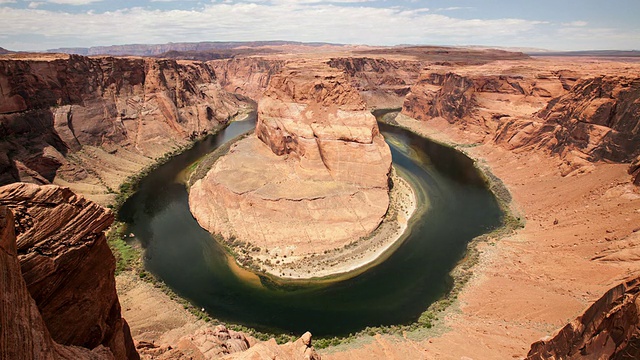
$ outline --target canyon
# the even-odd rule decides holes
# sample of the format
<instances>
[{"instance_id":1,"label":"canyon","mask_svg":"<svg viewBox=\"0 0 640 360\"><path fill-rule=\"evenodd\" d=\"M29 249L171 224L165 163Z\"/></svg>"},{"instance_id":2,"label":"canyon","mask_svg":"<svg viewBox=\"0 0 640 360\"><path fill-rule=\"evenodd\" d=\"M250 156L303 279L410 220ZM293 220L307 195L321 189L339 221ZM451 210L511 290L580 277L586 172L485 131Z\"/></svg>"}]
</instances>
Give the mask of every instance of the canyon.
<instances>
[{"instance_id":1,"label":"canyon","mask_svg":"<svg viewBox=\"0 0 640 360\"><path fill-rule=\"evenodd\" d=\"M114 202L115 193L126 178L191 141L190 135L213 131L257 102L260 120L255 135L238 142L213 170L227 180L219 186L221 206L228 209L238 193L249 193L259 206L271 197L254 194L269 172L250 170L263 165L278 176L314 170L354 191L386 194L390 158L368 109L396 107L402 111L390 121L463 151L504 182L513 200L508 206L524 221L523 229L477 244L478 257L471 279L452 306L439 314L439 335L412 336L374 335L359 345L344 345L321 352L323 358L468 358L487 359L570 356L597 348L608 354L633 354L637 318L638 234L640 219L640 78L640 63L623 59L541 57L532 59L517 53L449 48L359 49L331 49L319 52L255 55L203 62L183 60L19 54L0 56L0 164L2 185L21 181L64 186L104 205ZM194 321L153 290L133 280L130 289L115 294L112 257L102 235L114 215L63 187L16 184L1 188L3 265L12 276L2 285L12 297L3 297L3 313L31 320L18 331L2 333L3 345L19 341L5 334L19 334L25 345L38 343L38 356L54 358L99 358L109 352L117 358L135 358L126 319L139 319L130 325L140 353L149 358L180 358L188 353L200 356L230 338L246 345L224 347L250 350L227 356L252 358L312 356L310 337L280 348L273 342L255 344L255 340L202 324L199 332L186 324ZM77 282L88 300L99 300L92 319L70 313L68 285L59 281ZM159 299L155 309L121 304L153 297ZM369 228L376 227L387 208L382 205L367 221ZM351 159L332 146L349 146L363 153ZM155 322L159 331L142 331L142 324ZM75 273L71 265L99 270ZM247 171L239 183L230 172ZM67 328L68 318L87 322ZM47 278L59 287L39 288ZM611 333L623 327L625 340ZM555 337L532 343L561 329ZM208 357L222 356L226 352L215 350ZM595 335L583 329L604 329ZM16 246L11 223L15 222Z\"/></svg>"}]
</instances>

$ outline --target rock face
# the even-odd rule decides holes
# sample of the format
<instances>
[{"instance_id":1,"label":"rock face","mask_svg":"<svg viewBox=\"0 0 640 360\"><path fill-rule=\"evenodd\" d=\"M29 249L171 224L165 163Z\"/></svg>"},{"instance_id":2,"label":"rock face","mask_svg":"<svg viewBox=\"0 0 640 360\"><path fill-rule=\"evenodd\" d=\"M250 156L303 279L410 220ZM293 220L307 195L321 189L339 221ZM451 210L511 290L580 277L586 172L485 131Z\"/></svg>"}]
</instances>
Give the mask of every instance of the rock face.
<instances>
[{"instance_id":1,"label":"rock face","mask_svg":"<svg viewBox=\"0 0 640 360\"><path fill-rule=\"evenodd\" d=\"M259 101L268 87L272 77L280 72L286 64L286 60L264 58L260 57L253 57L245 58L244 57L231 59L210 61L207 64L213 68L217 79L220 85L227 91L244 95L255 101Z\"/></svg>"},{"instance_id":2,"label":"rock face","mask_svg":"<svg viewBox=\"0 0 640 360\"><path fill-rule=\"evenodd\" d=\"M638 359L640 355L640 277L621 284L609 290L606 294L587 309L585 313L561 329L552 338L539 341L532 345L527 357L528 360L557 359Z\"/></svg>"},{"instance_id":3,"label":"rock face","mask_svg":"<svg viewBox=\"0 0 640 360\"><path fill-rule=\"evenodd\" d=\"M640 79L623 73L619 76L605 75L593 76L593 72L578 73L560 69L535 68L530 65L516 64L498 68L487 65L453 70L448 68L425 71L405 99L402 114L424 121L436 118L441 118L477 135L480 142L494 142L513 150L528 151L542 149L558 154L566 161L562 171L563 175L584 171L594 161L632 162L640 153ZM636 173L636 169L632 167L629 173Z\"/></svg>"},{"instance_id":4,"label":"rock face","mask_svg":"<svg viewBox=\"0 0 640 360\"><path fill-rule=\"evenodd\" d=\"M368 107L383 108L397 108L401 107L404 99L411 87L417 80L424 63L414 60L400 60L366 57L341 57L329 59L328 66L342 70L347 75L353 85L360 93Z\"/></svg>"},{"instance_id":5,"label":"rock face","mask_svg":"<svg viewBox=\"0 0 640 360\"><path fill-rule=\"evenodd\" d=\"M312 338L311 333L307 332L294 342L287 343L282 345L277 345L274 339L260 343L252 347L247 351L239 353L235 353L224 358L226 359L243 360L245 359L260 360L280 359L285 360L321 360L320 356L315 350L312 344Z\"/></svg>"},{"instance_id":6,"label":"rock face","mask_svg":"<svg viewBox=\"0 0 640 360\"><path fill-rule=\"evenodd\" d=\"M50 185L40 187L32 184L18 183L0 188L0 204L10 210L15 217L16 248L23 279L30 296L28 300L33 302L38 309L30 308L29 317L39 317L49 331L38 339L48 345L46 338L50 335L52 344L72 345L89 349L105 348L104 352L109 352L117 359L138 359L126 321L120 316L120 307L115 288L115 260L108 246L103 232L113 221L112 213L64 188ZM36 322L31 334L43 333ZM5 229L3 233L11 235L11 231Z\"/></svg>"},{"instance_id":7,"label":"rock face","mask_svg":"<svg viewBox=\"0 0 640 360\"><path fill-rule=\"evenodd\" d=\"M633 181L635 185L640 186L640 156L638 156L633 162L630 167L629 170L629 174L631 174L633 178Z\"/></svg>"},{"instance_id":8,"label":"rock face","mask_svg":"<svg viewBox=\"0 0 640 360\"><path fill-rule=\"evenodd\" d=\"M235 144L226 156L220 158L206 176L194 184L190 191L190 208L198 222L208 231L250 243L259 247L287 255L303 255L341 247L369 233L379 225L388 207L388 179L391 163L390 150L379 132L375 119L367 110L362 99L343 74L320 63L289 64L285 70L271 79L269 89L259 103L258 123L255 134Z\"/></svg>"},{"instance_id":9,"label":"rock face","mask_svg":"<svg viewBox=\"0 0 640 360\"><path fill-rule=\"evenodd\" d=\"M0 358L7 359L112 359L113 355L109 350L101 345L91 351L87 349L60 345L53 341L36 305L29 293L20 272L20 264L17 257L16 239L14 231L14 218L12 212L5 206L0 206L0 271L3 275L0 279L0 290L3 294L0 298Z\"/></svg>"},{"instance_id":10,"label":"rock face","mask_svg":"<svg viewBox=\"0 0 640 360\"><path fill-rule=\"evenodd\" d=\"M90 58L79 56L42 55L34 60L17 56L0 60L0 154L0 185L20 180L39 183L84 183L85 187L77 187L85 193L104 193L117 188L124 178L176 147L187 143L191 135L210 130L234 116L241 105L241 101L222 90L216 82L213 69L204 63L184 61L132 58Z\"/></svg>"}]
</instances>

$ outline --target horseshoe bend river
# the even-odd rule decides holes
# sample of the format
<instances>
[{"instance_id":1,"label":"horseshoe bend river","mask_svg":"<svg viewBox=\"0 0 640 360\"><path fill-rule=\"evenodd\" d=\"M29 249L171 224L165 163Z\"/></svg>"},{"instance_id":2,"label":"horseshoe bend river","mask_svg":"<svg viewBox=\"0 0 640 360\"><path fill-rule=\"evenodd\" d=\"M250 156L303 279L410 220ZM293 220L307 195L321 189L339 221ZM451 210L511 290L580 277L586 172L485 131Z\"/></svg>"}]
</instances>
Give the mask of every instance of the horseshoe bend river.
<instances>
[{"instance_id":1,"label":"horseshoe bend river","mask_svg":"<svg viewBox=\"0 0 640 360\"><path fill-rule=\"evenodd\" d=\"M144 267L163 281L178 294L207 311L214 318L255 328L259 331L293 333L299 335L308 330L315 336L340 336L359 331L368 326L407 324L415 321L428 306L449 291L453 282L449 274L464 254L469 241L500 226L503 214L496 199L488 189L484 179L468 157L456 150L433 142L403 129L380 123L380 129L391 148L394 165L406 174L417 195L418 208L428 206L427 211L417 211L410 223L406 239L387 259L356 276L345 280L276 286L262 286L241 276L231 269L225 249L200 227L189 211L187 190L178 176L200 158L255 126L255 114L247 120L234 122L225 129L200 141L191 149L175 157L151 173L140 182L138 190L123 206L118 215L144 247Z\"/></svg>"}]
</instances>

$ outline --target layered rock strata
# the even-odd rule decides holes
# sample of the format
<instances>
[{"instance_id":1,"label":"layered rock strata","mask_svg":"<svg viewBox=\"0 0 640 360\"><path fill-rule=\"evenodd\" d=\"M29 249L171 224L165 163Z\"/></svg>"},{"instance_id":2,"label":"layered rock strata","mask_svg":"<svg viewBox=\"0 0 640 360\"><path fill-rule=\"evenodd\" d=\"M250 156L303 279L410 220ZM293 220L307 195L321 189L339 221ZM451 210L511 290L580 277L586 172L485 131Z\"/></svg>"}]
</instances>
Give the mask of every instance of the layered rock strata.
<instances>
[{"instance_id":1,"label":"layered rock strata","mask_svg":"<svg viewBox=\"0 0 640 360\"><path fill-rule=\"evenodd\" d=\"M96 204L76 195L68 189L50 185L40 187L34 184L18 183L0 188L0 205L11 211L14 220L9 227L9 212L5 210L5 228L3 232L7 238L13 233L11 229L15 223L16 244L3 239L4 254L17 255L21 269L10 268L5 273L11 284L8 299L14 296L20 299L14 304L2 308L3 312L15 306L26 311L13 317L3 317L2 331L8 326L23 326L22 330L12 334L16 347L32 343L38 345L37 351L58 351L55 343L97 350L101 353L109 353L117 359L138 359L126 321L120 316L120 306L115 287L115 260L109 248L103 231L113 222L113 214ZM26 299L20 283L24 283L29 294ZM33 327L24 325L33 320ZM7 260L10 267L13 260Z\"/></svg>"},{"instance_id":2,"label":"layered rock strata","mask_svg":"<svg viewBox=\"0 0 640 360\"><path fill-rule=\"evenodd\" d=\"M515 62L511 64L494 64L453 69L447 67L435 68L423 72L404 101L402 114L420 120L427 120L441 118L475 135L479 142L493 142L516 151L527 151L541 149L560 155L565 161L562 171L565 175L576 172L588 171L592 161L632 162L640 152L640 79L628 69L612 70L604 74L600 67L596 73L590 69L581 69L577 72L563 69L559 65L536 68L532 64ZM637 172L632 166L630 173Z\"/></svg>"},{"instance_id":3,"label":"layered rock strata","mask_svg":"<svg viewBox=\"0 0 640 360\"><path fill-rule=\"evenodd\" d=\"M553 337L533 343L527 356L526 360L559 359L640 359L640 278L634 278L611 289L586 310L583 314L558 331Z\"/></svg>"},{"instance_id":4,"label":"layered rock strata","mask_svg":"<svg viewBox=\"0 0 640 360\"><path fill-rule=\"evenodd\" d=\"M262 252L287 256L301 256L341 247L359 238L367 235L379 225L389 206L388 178L391 167L390 149L379 132L375 119L367 110L361 97L341 72L332 69L321 63L290 64L279 74L272 77L269 88L259 103L258 123L254 135L234 144L227 155L219 159L205 177L192 186L189 197L191 210L198 221L208 231L262 248Z\"/></svg>"},{"instance_id":5,"label":"layered rock strata","mask_svg":"<svg viewBox=\"0 0 640 360\"><path fill-rule=\"evenodd\" d=\"M105 194L117 189L124 179L166 153L189 142L190 138L207 132L232 118L243 104L238 98L225 92L217 83L213 69L206 64L198 62L152 59L47 55L14 55L0 59L0 166L0 184L22 181L44 184L53 182L69 186L104 203Z\"/></svg>"}]
</instances>

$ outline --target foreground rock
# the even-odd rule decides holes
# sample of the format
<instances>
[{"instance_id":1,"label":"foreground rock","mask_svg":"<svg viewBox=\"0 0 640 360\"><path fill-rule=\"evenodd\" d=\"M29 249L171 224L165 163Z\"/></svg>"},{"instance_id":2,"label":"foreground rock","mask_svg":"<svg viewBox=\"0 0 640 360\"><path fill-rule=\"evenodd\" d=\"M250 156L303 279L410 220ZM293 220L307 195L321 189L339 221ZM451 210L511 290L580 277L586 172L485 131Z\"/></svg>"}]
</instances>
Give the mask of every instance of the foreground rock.
<instances>
[{"instance_id":1,"label":"foreground rock","mask_svg":"<svg viewBox=\"0 0 640 360\"><path fill-rule=\"evenodd\" d=\"M281 345L277 345L274 339L260 343L246 351L242 353L238 353L227 356L225 359L242 360L268 360L272 359L293 360L321 360L320 356L315 350L312 344L312 334L306 331L298 340Z\"/></svg>"},{"instance_id":2,"label":"foreground rock","mask_svg":"<svg viewBox=\"0 0 640 360\"><path fill-rule=\"evenodd\" d=\"M585 311L585 313L558 331L552 338L533 343L526 360L559 359L640 359L640 278L634 278L611 289Z\"/></svg>"},{"instance_id":3,"label":"foreground rock","mask_svg":"<svg viewBox=\"0 0 640 360\"><path fill-rule=\"evenodd\" d=\"M189 198L191 210L202 227L227 239L235 239L263 250L261 254L300 257L342 247L359 238L367 235L379 225L389 206L388 178L391 167L391 153L379 131L375 119L366 109L364 102L342 73L321 63L290 64L283 72L271 78L269 89L259 103L258 123L254 135L236 143L227 154L217 161L207 175L192 186Z\"/></svg>"},{"instance_id":4,"label":"foreground rock","mask_svg":"<svg viewBox=\"0 0 640 360\"><path fill-rule=\"evenodd\" d=\"M113 198L112 194L127 176L137 172L168 152L188 143L192 137L210 131L237 114L243 103L234 95L228 94L218 85L212 68L201 62L132 58L124 58L18 54L0 58L0 157L0 184L22 181L44 184L53 183L68 186L104 204Z\"/></svg>"},{"instance_id":5,"label":"foreground rock","mask_svg":"<svg viewBox=\"0 0 640 360\"><path fill-rule=\"evenodd\" d=\"M20 270L11 265L16 260L8 259L6 263L9 286L8 292L3 292L3 333L9 325L22 328L9 333L16 348L32 343L38 346L32 349L34 358L51 351L62 348L55 344L69 345L94 350L101 354L110 354L117 359L138 359L126 321L120 316L120 306L115 289L115 260L108 246L103 231L113 222L113 215L98 205L76 195L67 189L49 185L41 187L33 184L17 183L0 188L0 205L4 207L3 256L18 256ZM9 211L14 215L16 243L12 243L13 225ZM17 317L5 317L5 311L12 314ZM4 303L15 298L15 303ZM24 294L23 287L28 290L28 294Z\"/></svg>"}]
</instances>

